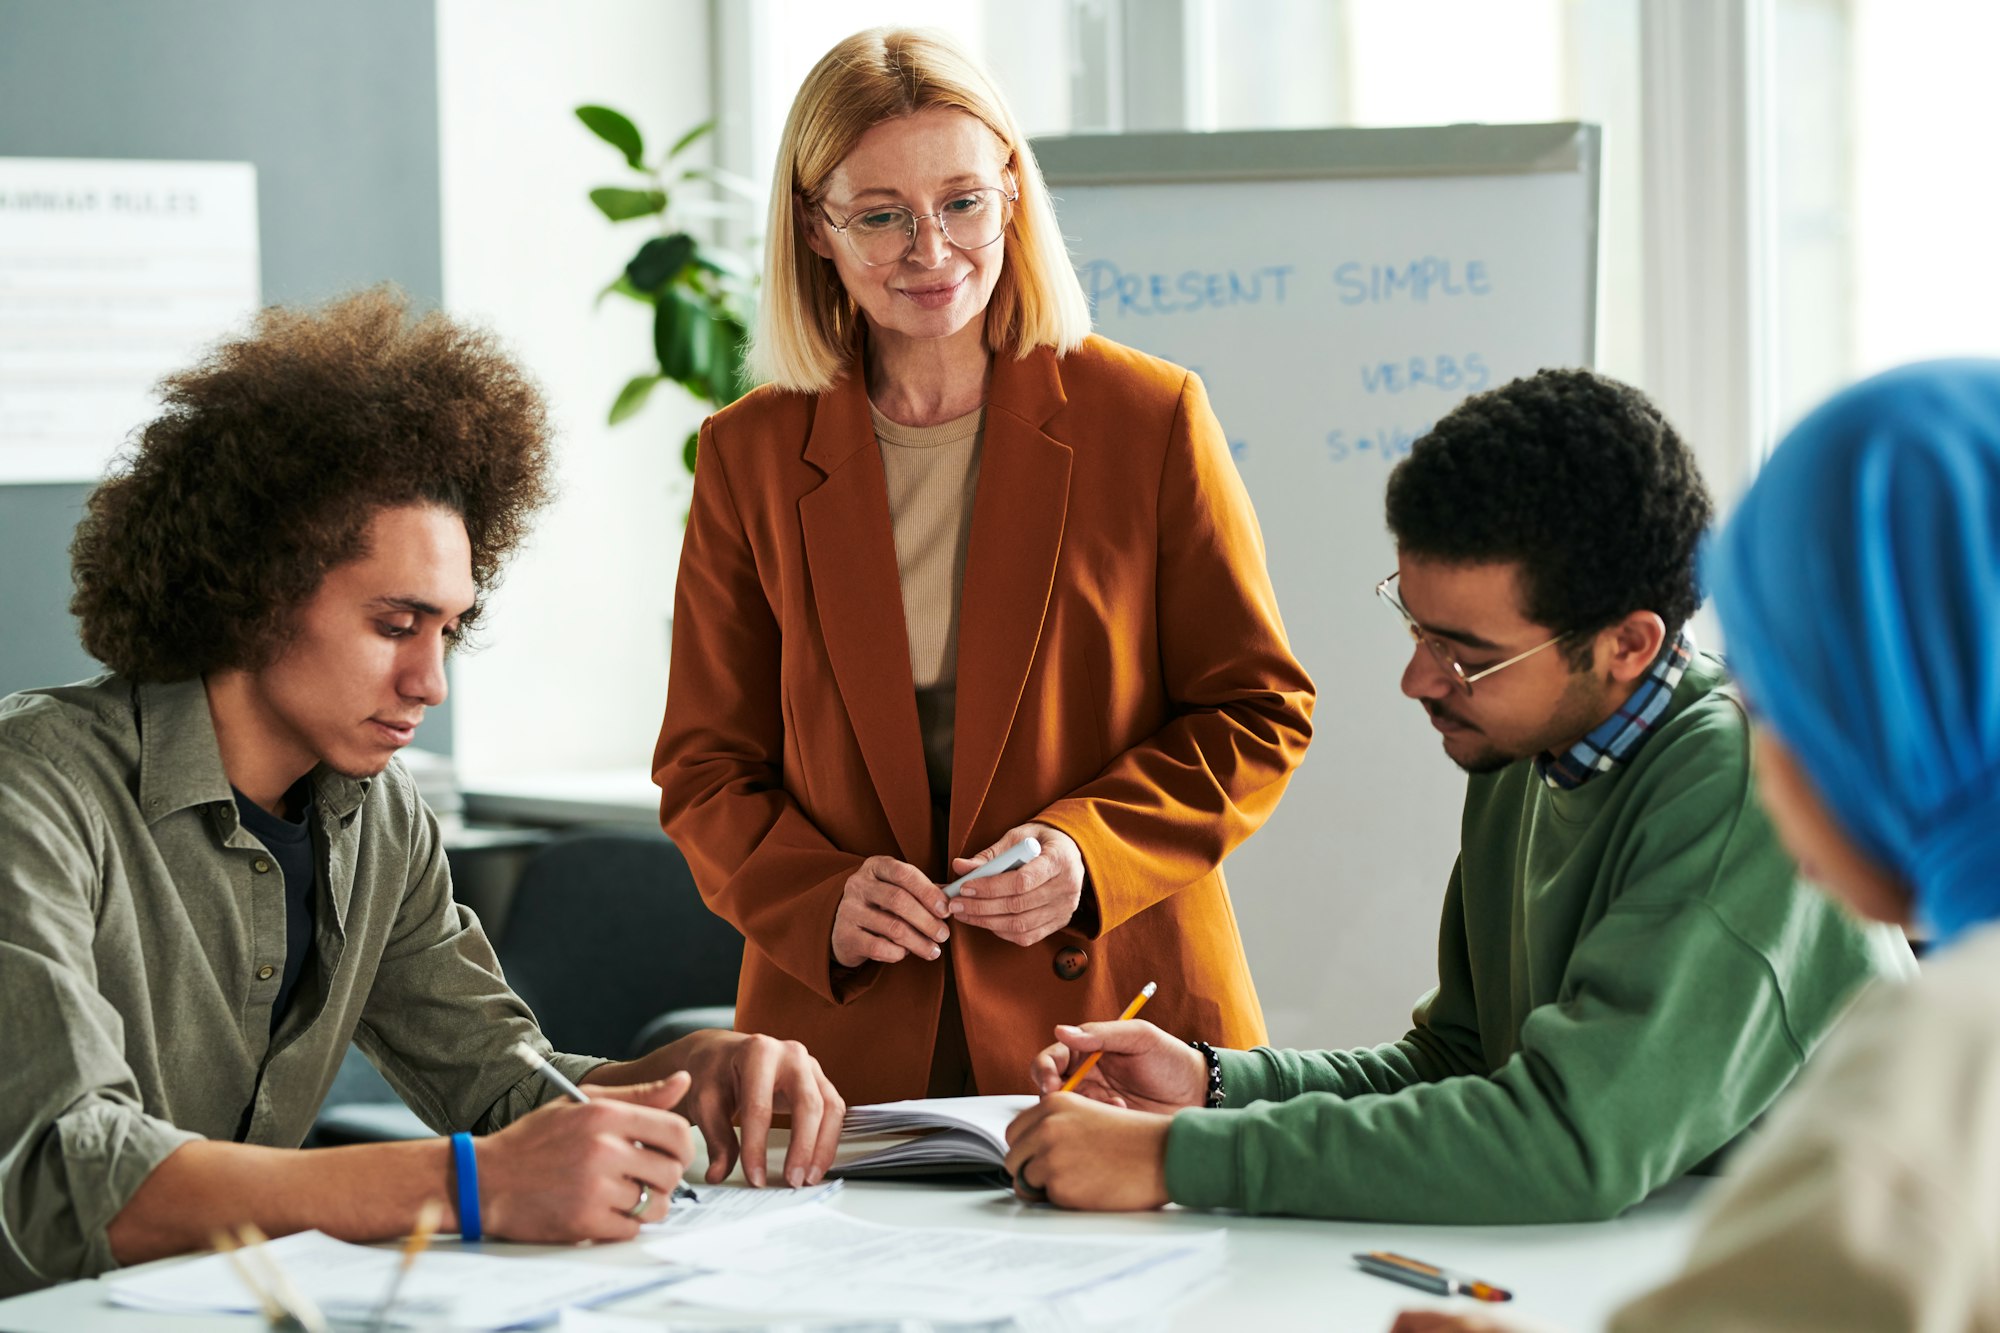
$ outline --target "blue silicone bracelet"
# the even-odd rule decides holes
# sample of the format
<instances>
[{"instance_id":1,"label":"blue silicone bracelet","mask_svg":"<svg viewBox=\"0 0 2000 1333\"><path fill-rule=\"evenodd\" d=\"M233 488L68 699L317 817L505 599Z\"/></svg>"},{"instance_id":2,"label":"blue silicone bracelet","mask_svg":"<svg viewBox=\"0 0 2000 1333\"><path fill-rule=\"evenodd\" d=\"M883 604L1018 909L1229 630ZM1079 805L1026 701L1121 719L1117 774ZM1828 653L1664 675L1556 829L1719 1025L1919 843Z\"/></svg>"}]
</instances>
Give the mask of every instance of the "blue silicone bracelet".
<instances>
[{"instance_id":1,"label":"blue silicone bracelet","mask_svg":"<svg viewBox=\"0 0 2000 1333\"><path fill-rule=\"evenodd\" d=\"M462 1240L476 1242L482 1238L480 1215L477 1165L472 1136L468 1133L460 1132L451 1136L455 1168L459 1230Z\"/></svg>"}]
</instances>

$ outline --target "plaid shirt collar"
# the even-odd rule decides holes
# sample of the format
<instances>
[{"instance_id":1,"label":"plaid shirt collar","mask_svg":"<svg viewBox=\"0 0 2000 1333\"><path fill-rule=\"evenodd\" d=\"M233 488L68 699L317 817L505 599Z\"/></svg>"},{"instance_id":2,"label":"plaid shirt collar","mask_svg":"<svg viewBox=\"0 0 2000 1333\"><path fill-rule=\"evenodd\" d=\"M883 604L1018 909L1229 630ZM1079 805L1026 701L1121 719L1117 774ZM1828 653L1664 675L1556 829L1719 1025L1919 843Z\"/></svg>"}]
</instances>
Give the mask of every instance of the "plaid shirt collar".
<instances>
[{"instance_id":1,"label":"plaid shirt collar","mask_svg":"<svg viewBox=\"0 0 2000 1333\"><path fill-rule=\"evenodd\" d=\"M1629 760L1645 742L1669 702L1695 652L1693 634L1684 626L1674 641L1665 646L1629 699L1612 715L1564 753L1556 757L1545 753L1535 758L1537 771L1551 788L1567 791L1581 786L1592 777Z\"/></svg>"}]
</instances>

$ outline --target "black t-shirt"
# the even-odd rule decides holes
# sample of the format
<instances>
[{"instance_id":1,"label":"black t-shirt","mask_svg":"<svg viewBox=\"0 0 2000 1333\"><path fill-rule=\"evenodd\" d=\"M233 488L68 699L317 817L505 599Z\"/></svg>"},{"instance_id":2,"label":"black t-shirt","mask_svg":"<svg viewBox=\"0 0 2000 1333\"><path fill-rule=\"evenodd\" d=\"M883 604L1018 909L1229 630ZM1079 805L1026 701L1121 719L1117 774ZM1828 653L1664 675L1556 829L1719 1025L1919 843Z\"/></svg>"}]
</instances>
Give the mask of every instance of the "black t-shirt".
<instances>
[{"instance_id":1,"label":"black t-shirt","mask_svg":"<svg viewBox=\"0 0 2000 1333\"><path fill-rule=\"evenodd\" d=\"M286 953L278 995L272 1008L271 1028L274 1033L287 1010L313 944L317 869L312 842L309 816L313 787L310 773L288 790L284 803L295 819L280 819L232 787L241 823L266 846L282 876L286 926Z\"/></svg>"}]
</instances>

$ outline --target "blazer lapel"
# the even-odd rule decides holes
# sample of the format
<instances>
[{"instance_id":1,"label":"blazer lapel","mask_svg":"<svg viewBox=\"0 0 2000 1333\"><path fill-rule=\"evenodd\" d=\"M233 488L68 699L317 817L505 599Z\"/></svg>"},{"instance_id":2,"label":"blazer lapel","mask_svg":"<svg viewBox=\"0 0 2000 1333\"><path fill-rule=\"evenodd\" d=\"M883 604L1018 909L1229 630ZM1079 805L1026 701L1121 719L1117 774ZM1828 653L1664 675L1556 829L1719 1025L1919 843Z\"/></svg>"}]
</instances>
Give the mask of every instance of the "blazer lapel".
<instances>
[{"instance_id":1,"label":"blazer lapel","mask_svg":"<svg viewBox=\"0 0 2000 1333\"><path fill-rule=\"evenodd\" d=\"M849 714L867 768L895 836L902 859L923 868L932 860L931 802L925 770L886 481L858 368L820 398L803 458L827 475L824 482L798 502L807 564L823 640L837 687Z\"/></svg>"},{"instance_id":2,"label":"blazer lapel","mask_svg":"<svg viewBox=\"0 0 2000 1333\"><path fill-rule=\"evenodd\" d=\"M1001 353L995 359L961 603L957 657L952 798L947 851L954 855L974 849L967 841L987 795L1037 650L1061 549L1073 450L1044 433L1041 426L1065 404L1054 352L1041 348L1020 361Z\"/></svg>"}]
</instances>

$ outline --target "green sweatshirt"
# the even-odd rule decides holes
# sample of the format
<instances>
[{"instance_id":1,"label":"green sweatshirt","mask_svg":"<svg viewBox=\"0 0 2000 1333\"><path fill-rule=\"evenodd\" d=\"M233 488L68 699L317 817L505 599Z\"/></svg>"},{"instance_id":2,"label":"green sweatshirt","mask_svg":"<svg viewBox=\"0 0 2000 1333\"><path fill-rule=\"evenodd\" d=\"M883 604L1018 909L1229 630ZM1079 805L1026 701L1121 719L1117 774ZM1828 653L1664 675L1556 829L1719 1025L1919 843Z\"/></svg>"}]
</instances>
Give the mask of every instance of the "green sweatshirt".
<instances>
[{"instance_id":1,"label":"green sweatshirt","mask_svg":"<svg viewBox=\"0 0 2000 1333\"><path fill-rule=\"evenodd\" d=\"M1554 1222L1610 1218L1724 1148L1771 1104L1868 978L1915 974L1900 933L1858 925L1796 876L1753 796L1747 720L1716 658L1692 662L1653 736L1625 763L1568 792L1549 788L1528 760L1468 781L1460 855L1443 902L1437 987L1417 1002L1409 1034L1372 1050L1222 1052L1226 1109L1180 1111L1171 1123L1166 1164L1169 1196L1184 1205L1323 1217L1470 1224Z\"/></svg>"}]
</instances>

